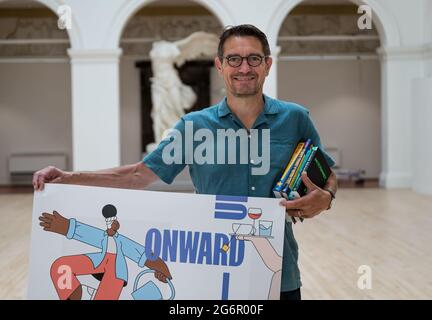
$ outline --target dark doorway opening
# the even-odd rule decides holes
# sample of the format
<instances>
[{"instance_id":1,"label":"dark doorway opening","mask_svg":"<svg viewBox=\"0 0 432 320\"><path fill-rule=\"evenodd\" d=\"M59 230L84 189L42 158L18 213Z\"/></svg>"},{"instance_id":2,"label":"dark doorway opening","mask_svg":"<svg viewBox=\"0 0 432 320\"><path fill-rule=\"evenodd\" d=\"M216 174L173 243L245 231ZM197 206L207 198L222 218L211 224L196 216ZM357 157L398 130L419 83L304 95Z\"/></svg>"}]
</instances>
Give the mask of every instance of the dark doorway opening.
<instances>
[{"instance_id":1,"label":"dark doorway opening","mask_svg":"<svg viewBox=\"0 0 432 320\"><path fill-rule=\"evenodd\" d=\"M197 101L186 113L203 109L210 106L210 71L213 66L213 61L195 60L197 61L188 61L179 68L176 68L183 83L191 87L197 96ZM136 63L136 67L140 69L141 112L141 123L142 145L142 152L146 152L146 146L150 143L154 142L153 123L151 116L152 105L151 92L151 85L150 78L153 76L150 61L142 61Z\"/></svg>"}]
</instances>

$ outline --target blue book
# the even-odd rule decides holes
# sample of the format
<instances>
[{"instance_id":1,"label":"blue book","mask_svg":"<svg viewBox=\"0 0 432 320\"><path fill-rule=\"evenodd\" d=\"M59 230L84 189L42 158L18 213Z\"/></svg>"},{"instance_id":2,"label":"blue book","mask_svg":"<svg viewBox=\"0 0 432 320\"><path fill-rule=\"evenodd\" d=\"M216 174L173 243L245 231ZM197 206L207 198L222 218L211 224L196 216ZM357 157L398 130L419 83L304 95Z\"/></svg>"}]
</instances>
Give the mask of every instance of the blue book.
<instances>
[{"instance_id":1,"label":"blue book","mask_svg":"<svg viewBox=\"0 0 432 320\"><path fill-rule=\"evenodd\" d=\"M313 149L309 149L306 153L302 162L299 170L294 182L292 190L297 190L297 188L299 184L299 180L301 180L301 175L304 169L307 162L309 161L312 150Z\"/></svg>"},{"instance_id":2,"label":"blue book","mask_svg":"<svg viewBox=\"0 0 432 320\"><path fill-rule=\"evenodd\" d=\"M280 179L276 184L273 189L273 191L276 197L279 198L284 187L286 182L291 174L291 173L296 167L295 168L296 161L299 156L300 155L303 148L304 144L303 142L300 142L296 147L287 166L284 171Z\"/></svg>"}]
</instances>

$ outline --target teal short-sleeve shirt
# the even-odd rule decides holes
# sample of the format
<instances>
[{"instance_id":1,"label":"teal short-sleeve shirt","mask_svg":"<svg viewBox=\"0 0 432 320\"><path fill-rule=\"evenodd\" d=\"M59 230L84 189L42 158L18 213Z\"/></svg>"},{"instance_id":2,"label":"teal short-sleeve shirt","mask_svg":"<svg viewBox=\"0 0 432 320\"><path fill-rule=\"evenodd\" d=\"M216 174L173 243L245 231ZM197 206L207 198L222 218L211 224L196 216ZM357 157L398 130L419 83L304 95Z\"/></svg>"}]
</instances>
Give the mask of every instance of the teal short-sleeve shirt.
<instances>
[{"instance_id":1,"label":"teal short-sleeve shirt","mask_svg":"<svg viewBox=\"0 0 432 320\"><path fill-rule=\"evenodd\" d=\"M230 164L226 155L230 152L225 144L225 160L223 164L217 158L222 148L217 144L218 130L246 130L242 123L231 111L225 97L220 103L197 112L191 112L182 117L174 128L181 136L182 142L180 156L175 162L167 164L163 157L164 150L174 139L169 137L160 142L157 148L143 159L146 166L156 173L163 182L171 183L187 164L196 193L205 194L263 197L274 197L272 189L282 174L298 142L310 138L315 146L319 146L323 151L329 165L333 166L334 162L326 153L321 143L319 135L310 117L307 109L297 104L274 99L263 94L264 108L252 128L258 130L269 129L269 140L270 148L266 174L262 175L253 174L252 168L257 167L251 156L251 148L246 149L238 142L236 146L236 161ZM291 223L286 223L285 230L281 291L290 291L301 287L300 275L298 264L298 247L293 234ZM201 153L214 159L213 163L196 163L193 152L205 139L206 134L200 134L201 140L193 142L192 147L186 147L188 137L185 132L202 133L204 128L206 133L213 132L215 149L214 154L209 155L205 152ZM259 155L263 148L262 143L269 143L264 139L257 139ZM193 136L188 138L193 140Z\"/></svg>"}]
</instances>

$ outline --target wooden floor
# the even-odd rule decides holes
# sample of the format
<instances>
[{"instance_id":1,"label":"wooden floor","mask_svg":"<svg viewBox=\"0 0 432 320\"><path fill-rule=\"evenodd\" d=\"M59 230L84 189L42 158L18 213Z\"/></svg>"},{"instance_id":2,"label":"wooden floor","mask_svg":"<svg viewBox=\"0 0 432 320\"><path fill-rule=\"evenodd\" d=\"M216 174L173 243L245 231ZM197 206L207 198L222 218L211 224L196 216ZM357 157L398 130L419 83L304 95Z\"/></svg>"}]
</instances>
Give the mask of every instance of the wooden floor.
<instances>
[{"instance_id":1,"label":"wooden floor","mask_svg":"<svg viewBox=\"0 0 432 320\"><path fill-rule=\"evenodd\" d=\"M340 189L334 210L300 224L293 225L300 249L300 266L303 284L302 295L304 299L432 299L432 197L417 194L407 190L355 189ZM24 299L26 295L31 220L32 194L0 194L0 282L0 299ZM372 273L372 289L358 289L357 283L360 276L357 269L362 265L370 266Z\"/></svg>"}]
</instances>

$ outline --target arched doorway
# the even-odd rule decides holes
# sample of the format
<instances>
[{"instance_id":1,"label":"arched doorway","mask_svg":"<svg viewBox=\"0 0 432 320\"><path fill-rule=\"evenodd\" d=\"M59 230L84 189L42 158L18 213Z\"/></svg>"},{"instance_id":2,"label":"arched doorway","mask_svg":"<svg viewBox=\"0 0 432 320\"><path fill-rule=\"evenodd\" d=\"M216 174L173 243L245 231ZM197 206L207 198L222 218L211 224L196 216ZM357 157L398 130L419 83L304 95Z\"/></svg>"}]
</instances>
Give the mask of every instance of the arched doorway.
<instances>
[{"instance_id":1,"label":"arched doorway","mask_svg":"<svg viewBox=\"0 0 432 320\"><path fill-rule=\"evenodd\" d=\"M161 40L174 41L182 39L197 31L204 31L219 34L222 28L220 20L208 9L197 2L189 1L168 1L163 0L153 2L138 9L125 25L120 42L120 46L123 52L120 61L121 132L122 163L128 163L138 160L146 150L146 145L154 141L152 128L151 109L152 105L150 89L150 79L152 75L151 64L149 54L153 42ZM212 59L207 59L187 63L178 70L182 82L192 87L198 96L199 104L206 107L219 98L215 93L220 86L217 82L218 78L212 67ZM204 92L203 88L195 87L207 81L209 86L210 92ZM202 93L206 94L209 99L201 99ZM208 79L196 79L201 76L208 77ZM199 107L194 105L192 109L196 110Z\"/></svg>"},{"instance_id":2,"label":"arched doorway","mask_svg":"<svg viewBox=\"0 0 432 320\"><path fill-rule=\"evenodd\" d=\"M155 141L151 112L152 108L151 87L152 68L149 54L153 42L161 40L174 41L182 39L197 31L203 31L219 35L222 29L222 21L209 9L209 5L201 5L200 1L181 1L159 0L138 8L125 25L120 42L122 53L120 61L120 69L121 140L121 163L132 163L142 158L148 149L149 144ZM186 112L206 107L220 100L221 94L222 81L213 67L213 57L189 61L177 69L181 81L192 89L197 97L197 101ZM171 190L190 190L192 186L186 169L175 181Z\"/></svg>"},{"instance_id":3,"label":"arched doorway","mask_svg":"<svg viewBox=\"0 0 432 320\"><path fill-rule=\"evenodd\" d=\"M0 3L0 137L0 184L30 184L33 171L48 165L55 165L68 170L72 169L71 89L71 75L69 58L67 53L70 43L67 31L57 28L57 14L41 2L12 0Z\"/></svg>"},{"instance_id":4,"label":"arched doorway","mask_svg":"<svg viewBox=\"0 0 432 320\"><path fill-rule=\"evenodd\" d=\"M397 43L399 37L388 35L373 9L373 25L371 30L360 30L357 24L360 15L357 11L358 6L349 0L327 1L305 0L307 1L293 1L285 6L289 12L282 21L277 37L277 44L281 49L278 61L278 96L282 99L295 101L306 106L310 111L325 145L338 161L341 180L362 181L366 177L376 184L381 177L383 169L383 160L385 150L382 146L382 130L384 110L382 104L385 92L381 90L381 62L376 50L386 42L392 41Z\"/></svg>"}]
</instances>

